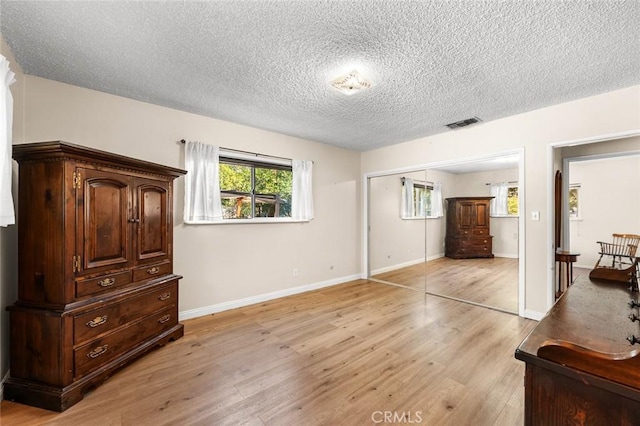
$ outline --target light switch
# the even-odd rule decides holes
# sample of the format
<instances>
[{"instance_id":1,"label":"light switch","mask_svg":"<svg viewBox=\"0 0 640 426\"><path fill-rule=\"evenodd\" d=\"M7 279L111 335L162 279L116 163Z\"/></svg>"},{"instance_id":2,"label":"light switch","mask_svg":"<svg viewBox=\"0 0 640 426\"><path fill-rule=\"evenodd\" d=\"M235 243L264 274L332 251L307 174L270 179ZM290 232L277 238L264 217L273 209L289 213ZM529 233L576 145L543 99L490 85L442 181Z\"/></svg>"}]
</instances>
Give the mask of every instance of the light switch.
<instances>
[{"instance_id":1,"label":"light switch","mask_svg":"<svg viewBox=\"0 0 640 426\"><path fill-rule=\"evenodd\" d=\"M531 214L531 219L534 221L539 221L540 219L540 212L538 211L532 211Z\"/></svg>"}]
</instances>

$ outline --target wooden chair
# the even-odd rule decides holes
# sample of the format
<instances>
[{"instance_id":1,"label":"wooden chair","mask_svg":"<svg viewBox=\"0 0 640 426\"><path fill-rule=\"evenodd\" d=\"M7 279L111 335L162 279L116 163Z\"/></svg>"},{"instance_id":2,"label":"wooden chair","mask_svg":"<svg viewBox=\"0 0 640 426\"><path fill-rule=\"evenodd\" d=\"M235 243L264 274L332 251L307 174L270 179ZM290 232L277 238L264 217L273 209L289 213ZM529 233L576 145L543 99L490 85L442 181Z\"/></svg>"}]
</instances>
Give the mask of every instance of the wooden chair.
<instances>
[{"instance_id":1,"label":"wooden chair","mask_svg":"<svg viewBox=\"0 0 640 426\"><path fill-rule=\"evenodd\" d=\"M597 278L615 281L629 282L637 279L636 275L637 271L638 258L636 254L640 241L640 235L632 234L615 234L614 232L612 242L597 242L600 246L600 257L590 274L590 278Z\"/></svg>"}]
</instances>

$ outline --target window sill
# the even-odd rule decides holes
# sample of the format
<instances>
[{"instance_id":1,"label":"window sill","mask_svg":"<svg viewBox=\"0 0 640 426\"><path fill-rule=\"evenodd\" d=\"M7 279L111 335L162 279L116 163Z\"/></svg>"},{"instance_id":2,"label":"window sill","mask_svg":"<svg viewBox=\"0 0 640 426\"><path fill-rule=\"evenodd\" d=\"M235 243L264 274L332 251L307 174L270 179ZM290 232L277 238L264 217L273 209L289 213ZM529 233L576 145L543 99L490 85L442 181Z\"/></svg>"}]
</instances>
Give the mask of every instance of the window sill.
<instances>
[{"instance_id":1,"label":"window sill","mask_svg":"<svg viewBox=\"0 0 640 426\"><path fill-rule=\"evenodd\" d=\"M309 222L313 219L303 219L281 218L256 218L254 219L224 219L221 221L210 222L208 221L184 221L185 224L190 225L219 225L242 224L262 224L285 223L304 223Z\"/></svg>"},{"instance_id":2,"label":"window sill","mask_svg":"<svg viewBox=\"0 0 640 426\"><path fill-rule=\"evenodd\" d=\"M401 220L417 220L434 219L439 219L443 217L444 216L425 216L421 217L401 217Z\"/></svg>"}]
</instances>

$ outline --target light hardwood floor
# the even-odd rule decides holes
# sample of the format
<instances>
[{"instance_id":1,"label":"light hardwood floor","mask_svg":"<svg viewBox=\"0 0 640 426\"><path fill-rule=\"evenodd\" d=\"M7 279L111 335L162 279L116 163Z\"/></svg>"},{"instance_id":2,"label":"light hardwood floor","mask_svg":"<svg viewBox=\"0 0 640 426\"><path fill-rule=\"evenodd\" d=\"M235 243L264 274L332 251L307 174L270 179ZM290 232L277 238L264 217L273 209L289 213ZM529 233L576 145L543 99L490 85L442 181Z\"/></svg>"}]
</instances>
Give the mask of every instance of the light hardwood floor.
<instances>
[{"instance_id":1,"label":"light hardwood floor","mask_svg":"<svg viewBox=\"0 0 640 426\"><path fill-rule=\"evenodd\" d=\"M374 278L424 291L426 281L426 290L431 293L469 301L475 303L492 307L517 314L518 310L518 259L506 258L492 258L452 259L444 257L435 260L406 267L374 276Z\"/></svg>"},{"instance_id":2,"label":"light hardwood floor","mask_svg":"<svg viewBox=\"0 0 640 426\"><path fill-rule=\"evenodd\" d=\"M536 323L515 316L406 289L363 280L344 284L187 321L183 338L153 352L123 369L64 413L55 413L5 401L0 406L0 425L358 425L379 424L384 417L406 415L405 423L432 425L519 425L523 423L523 387L524 365L513 358L515 348Z\"/></svg>"}]
</instances>

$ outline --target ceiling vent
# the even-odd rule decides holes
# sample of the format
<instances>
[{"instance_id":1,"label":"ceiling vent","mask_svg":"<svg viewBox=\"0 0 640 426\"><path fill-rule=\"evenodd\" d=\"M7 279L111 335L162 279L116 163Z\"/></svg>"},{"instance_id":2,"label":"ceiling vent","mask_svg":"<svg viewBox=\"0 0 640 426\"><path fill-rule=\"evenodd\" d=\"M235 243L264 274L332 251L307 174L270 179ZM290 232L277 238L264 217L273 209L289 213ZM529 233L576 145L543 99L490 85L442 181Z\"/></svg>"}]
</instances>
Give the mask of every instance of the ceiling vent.
<instances>
[{"instance_id":1,"label":"ceiling vent","mask_svg":"<svg viewBox=\"0 0 640 426\"><path fill-rule=\"evenodd\" d=\"M482 121L482 120L476 117L472 117L472 118L467 119L452 123L447 124L446 126L451 129L453 130L475 124Z\"/></svg>"}]
</instances>

